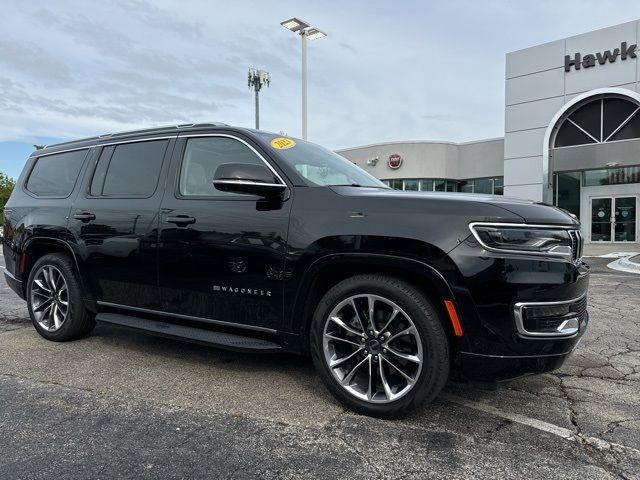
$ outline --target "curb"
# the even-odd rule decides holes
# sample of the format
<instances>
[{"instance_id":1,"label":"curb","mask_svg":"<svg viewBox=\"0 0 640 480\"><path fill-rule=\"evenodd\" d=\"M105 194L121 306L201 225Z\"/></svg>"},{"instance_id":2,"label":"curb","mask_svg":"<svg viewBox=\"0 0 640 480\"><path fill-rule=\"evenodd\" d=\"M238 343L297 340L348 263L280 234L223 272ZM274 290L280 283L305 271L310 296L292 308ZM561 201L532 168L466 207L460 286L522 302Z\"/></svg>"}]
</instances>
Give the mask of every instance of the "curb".
<instances>
[{"instance_id":1,"label":"curb","mask_svg":"<svg viewBox=\"0 0 640 480\"><path fill-rule=\"evenodd\" d=\"M630 259L634 257L623 257L619 259L619 261L620 265L625 267L628 268L634 269L640 272L640 263L635 262Z\"/></svg>"},{"instance_id":2,"label":"curb","mask_svg":"<svg viewBox=\"0 0 640 480\"><path fill-rule=\"evenodd\" d=\"M628 256L622 256L614 261L608 264L607 267L614 270L627 272L630 273L640 274L640 263L637 263L630 260L638 254L632 254Z\"/></svg>"}]
</instances>

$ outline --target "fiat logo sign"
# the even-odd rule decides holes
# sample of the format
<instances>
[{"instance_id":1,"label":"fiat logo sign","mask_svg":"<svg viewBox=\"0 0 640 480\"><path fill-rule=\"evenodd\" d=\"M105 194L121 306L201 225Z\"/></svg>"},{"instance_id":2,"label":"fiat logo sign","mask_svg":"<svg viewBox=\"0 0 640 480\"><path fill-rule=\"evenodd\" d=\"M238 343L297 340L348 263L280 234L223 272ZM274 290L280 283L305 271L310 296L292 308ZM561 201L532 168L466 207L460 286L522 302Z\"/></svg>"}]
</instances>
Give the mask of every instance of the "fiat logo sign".
<instances>
[{"instance_id":1,"label":"fiat logo sign","mask_svg":"<svg viewBox=\"0 0 640 480\"><path fill-rule=\"evenodd\" d=\"M399 169L402 163L402 157L398 154L391 154L388 159L388 166L392 169Z\"/></svg>"}]
</instances>

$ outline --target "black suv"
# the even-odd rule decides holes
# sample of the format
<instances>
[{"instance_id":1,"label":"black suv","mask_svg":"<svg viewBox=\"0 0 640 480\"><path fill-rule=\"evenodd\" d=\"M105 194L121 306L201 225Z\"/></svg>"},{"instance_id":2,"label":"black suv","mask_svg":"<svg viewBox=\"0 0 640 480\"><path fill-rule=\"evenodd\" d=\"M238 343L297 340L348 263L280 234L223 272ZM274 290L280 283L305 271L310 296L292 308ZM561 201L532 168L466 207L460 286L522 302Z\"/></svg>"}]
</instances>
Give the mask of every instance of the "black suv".
<instances>
[{"instance_id":1,"label":"black suv","mask_svg":"<svg viewBox=\"0 0 640 480\"><path fill-rule=\"evenodd\" d=\"M369 415L396 417L437 395L453 371L458 378L491 383L558 368L575 348L589 321L586 309L588 269L581 261L582 240L577 219L554 207L528 201L473 194L423 193L392 190L337 154L306 141L222 124L194 124L109 135L47 147L32 154L6 207L3 245L7 283L26 301L36 331L48 340L63 341L81 338L99 321L169 337L238 350L310 354L325 384L345 405Z\"/></svg>"}]
</instances>

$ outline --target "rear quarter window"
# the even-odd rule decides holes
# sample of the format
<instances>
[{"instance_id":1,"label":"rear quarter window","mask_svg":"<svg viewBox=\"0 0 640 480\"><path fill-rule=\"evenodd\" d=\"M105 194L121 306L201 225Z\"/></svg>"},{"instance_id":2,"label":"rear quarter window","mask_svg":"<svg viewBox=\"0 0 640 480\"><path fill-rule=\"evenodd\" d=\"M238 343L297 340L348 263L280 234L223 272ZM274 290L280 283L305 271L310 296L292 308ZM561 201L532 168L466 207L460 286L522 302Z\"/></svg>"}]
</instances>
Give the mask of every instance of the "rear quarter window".
<instances>
[{"instance_id":1,"label":"rear quarter window","mask_svg":"<svg viewBox=\"0 0 640 480\"><path fill-rule=\"evenodd\" d=\"M75 151L38 157L30 173L25 186L26 190L37 196L50 197L67 197L72 193L83 163L89 149L85 149Z\"/></svg>"}]
</instances>

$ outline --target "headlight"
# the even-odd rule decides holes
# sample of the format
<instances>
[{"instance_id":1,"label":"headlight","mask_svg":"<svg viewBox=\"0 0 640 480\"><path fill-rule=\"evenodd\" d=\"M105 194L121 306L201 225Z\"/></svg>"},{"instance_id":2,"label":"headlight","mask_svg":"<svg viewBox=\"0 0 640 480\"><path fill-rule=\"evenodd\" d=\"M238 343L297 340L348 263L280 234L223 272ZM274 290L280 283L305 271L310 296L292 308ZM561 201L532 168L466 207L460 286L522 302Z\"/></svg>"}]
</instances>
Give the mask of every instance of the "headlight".
<instances>
[{"instance_id":1,"label":"headlight","mask_svg":"<svg viewBox=\"0 0 640 480\"><path fill-rule=\"evenodd\" d=\"M554 227L526 226L521 225L513 226L505 224L471 224L470 228L475 237L485 249L493 251L559 256L571 259L572 255L572 240L568 230Z\"/></svg>"}]
</instances>

